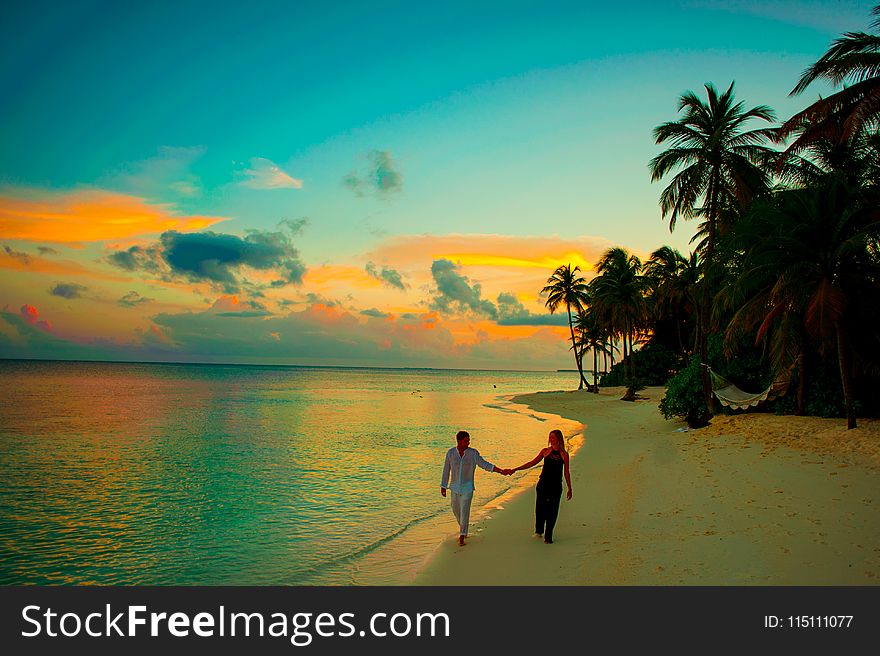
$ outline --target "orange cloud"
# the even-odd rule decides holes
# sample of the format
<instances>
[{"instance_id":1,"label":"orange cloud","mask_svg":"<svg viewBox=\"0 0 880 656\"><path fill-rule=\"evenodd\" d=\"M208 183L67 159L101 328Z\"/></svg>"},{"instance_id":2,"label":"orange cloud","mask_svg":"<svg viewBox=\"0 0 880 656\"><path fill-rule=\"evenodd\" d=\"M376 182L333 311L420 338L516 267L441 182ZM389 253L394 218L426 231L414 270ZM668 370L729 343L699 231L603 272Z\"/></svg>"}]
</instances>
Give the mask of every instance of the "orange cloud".
<instances>
[{"instance_id":1,"label":"orange cloud","mask_svg":"<svg viewBox=\"0 0 880 656\"><path fill-rule=\"evenodd\" d=\"M427 262L443 258L467 266L497 267L513 269L542 269L550 273L560 265L571 263L580 266L583 271L588 271L606 249L614 245L603 238L585 236L574 239L566 239L555 237L528 237L487 234L452 234L443 236L423 235L393 237L367 255L372 259L390 262L397 266L422 266Z\"/></svg>"},{"instance_id":2,"label":"orange cloud","mask_svg":"<svg viewBox=\"0 0 880 656\"><path fill-rule=\"evenodd\" d=\"M569 239L559 237L515 236L491 234L450 234L446 235L406 235L389 238L363 257L373 261L387 263L407 275L415 289L434 284L430 274L431 263L439 259L445 259L461 265L470 279L482 285L483 297L491 301L500 293L514 293L523 298L537 300L537 294L555 269L566 264L578 265L586 279L592 278L594 265L604 251L614 245L603 238L587 236ZM542 303L535 302L528 308L534 312L541 312Z\"/></svg>"},{"instance_id":3,"label":"orange cloud","mask_svg":"<svg viewBox=\"0 0 880 656\"><path fill-rule=\"evenodd\" d=\"M221 217L191 216L176 216L168 204L151 204L141 198L102 190L86 190L62 193L28 190L15 195L8 193L0 194L0 238L35 241L77 243L129 238L140 235L161 233L168 230L193 231L208 227L225 219Z\"/></svg>"},{"instance_id":4,"label":"orange cloud","mask_svg":"<svg viewBox=\"0 0 880 656\"><path fill-rule=\"evenodd\" d=\"M308 268L303 277L304 284L322 287L337 285L341 283L347 283L358 288L374 289L382 287L381 282L369 276L362 267L339 265L324 265L324 266Z\"/></svg>"},{"instance_id":5,"label":"orange cloud","mask_svg":"<svg viewBox=\"0 0 880 656\"><path fill-rule=\"evenodd\" d=\"M526 339L538 333L550 333L556 335L562 340L568 337L568 328L555 326L513 326L499 325L491 321L484 320L471 324L471 329L474 333L478 333L485 337L495 340L504 339Z\"/></svg>"},{"instance_id":6,"label":"orange cloud","mask_svg":"<svg viewBox=\"0 0 880 656\"><path fill-rule=\"evenodd\" d=\"M226 295L218 298L212 305L212 309L219 311L236 311L240 309L239 300L238 296L234 295Z\"/></svg>"},{"instance_id":7,"label":"orange cloud","mask_svg":"<svg viewBox=\"0 0 880 656\"><path fill-rule=\"evenodd\" d=\"M151 323L149 329L151 336L160 342L166 344L170 344L172 343L169 337L156 325Z\"/></svg>"},{"instance_id":8,"label":"orange cloud","mask_svg":"<svg viewBox=\"0 0 880 656\"><path fill-rule=\"evenodd\" d=\"M0 250L0 269L5 269L30 273L49 274L59 276L83 276L93 278L123 282L128 281L130 277L111 275L87 268L73 261L56 260L29 254L27 261L12 256Z\"/></svg>"},{"instance_id":9,"label":"orange cloud","mask_svg":"<svg viewBox=\"0 0 880 656\"><path fill-rule=\"evenodd\" d=\"M349 313L329 305L320 302L312 304L306 311L307 315L313 320L322 325L334 325L344 320L349 323L357 323L357 320Z\"/></svg>"},{"instance_id":10,"label":"orange cloud","mask_svg":"<svg viewBox=\"0 0 880 656\"><path fill-rule=\"evenodd\" d=\"M33 306L29 304L25 304L20 309L20 316L28 323L48 332L52 330L51 323L46 320L40 320L38 310Z\"/></svg>"}]
</instances>

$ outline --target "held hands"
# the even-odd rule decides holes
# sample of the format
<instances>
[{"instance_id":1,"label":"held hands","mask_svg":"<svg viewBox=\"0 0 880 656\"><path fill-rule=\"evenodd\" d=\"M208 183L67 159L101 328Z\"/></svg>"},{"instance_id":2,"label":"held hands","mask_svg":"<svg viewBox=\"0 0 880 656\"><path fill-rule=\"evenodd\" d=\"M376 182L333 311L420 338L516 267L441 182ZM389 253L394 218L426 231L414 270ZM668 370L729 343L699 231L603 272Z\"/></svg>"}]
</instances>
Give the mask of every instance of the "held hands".
<instances>
[{"instance_id":1,"label":"held hands","mask_svg":"<svg viewBox=\"0 0 880 656\"><path fill-rule=\"evenodd\" d=\"M506 469L501 469L500 472L502 475L509 476L513 474L515 470L513 469L508 468Z\"/></svg>"}]
</instances>

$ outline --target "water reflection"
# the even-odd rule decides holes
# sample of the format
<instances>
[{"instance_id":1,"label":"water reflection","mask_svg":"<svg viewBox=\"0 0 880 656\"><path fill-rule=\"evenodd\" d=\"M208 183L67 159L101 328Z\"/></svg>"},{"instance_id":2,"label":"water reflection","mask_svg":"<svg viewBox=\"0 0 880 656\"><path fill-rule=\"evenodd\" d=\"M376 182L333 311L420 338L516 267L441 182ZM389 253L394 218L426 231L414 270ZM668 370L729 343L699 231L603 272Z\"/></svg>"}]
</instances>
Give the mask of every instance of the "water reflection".
<instances>
[{"instance_id":1,"label":"water reflection","mask_svg":"<svg viewBox=\"0 0 880 656\"><path fill-rule=\"evenodd\" d=\"M318 369L78 363L0 362L0 382L7 394L0 404L0 583L197 584L255 584L348 583L367 572L368 581L395 582L403 563L419 558L443 532L446 505L437 492L442 457L461 427L471 431L475 448L500 464L517 464L531 456L548 429L533 418L486 407L498 394L561 388L569 381L556 375L468 372L335 371ZM476 505L492 498L509 485L509 479L486 475L478 479ZM418 528L433 520L432 533L420 538Z\"/></svg>"}]
</instances>

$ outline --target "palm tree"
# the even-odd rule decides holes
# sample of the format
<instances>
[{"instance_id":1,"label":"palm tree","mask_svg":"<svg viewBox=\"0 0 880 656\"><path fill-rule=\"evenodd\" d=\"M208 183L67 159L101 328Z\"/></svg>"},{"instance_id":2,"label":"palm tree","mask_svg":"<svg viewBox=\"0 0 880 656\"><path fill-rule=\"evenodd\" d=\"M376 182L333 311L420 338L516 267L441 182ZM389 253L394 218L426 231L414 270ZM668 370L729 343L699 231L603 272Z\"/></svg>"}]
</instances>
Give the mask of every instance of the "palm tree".
<instances>
[{"instance_id":1,"label":"palm tree","mask_svg":"<svg viewBox=\"0 0 880 656\"><path fill-rule=\"evenodd\" d=\"M653 252L645 264L644 273L649 280L652 288L651 294L655 312L655 326L666 320L674 320L679 353L685 352L684 342L681 328L694 312L696 305L695 299L696 289L700 276L700 266L698 254L694 250L687 259L678 251L668 246L663 246Z\"/></svg>"},{"instance_id":2,"label":"palm tree","mask_svg":"<svg viewBox=\"0 0 880 656\"><path fill-rule=\"evenodd\" d=\"M656 144L668 143L670 147L650 161L652 181L658 181L674 170L679 169L661 195L660 204L663 217L669 217L669 227L672 232L679 217L687 219L702 215L706 224L705 248L700 252L704 266L704 280L700 310L700 355L704 365L708 360L709 280L719 219L730 216L730 209L742 207L769 188L769 178L765 170L777 154L768 147L776 133L771 127L745 130L747 122L754 120L773 122L775 118L771 108L762 105L745 110L742 102L734 103L733 84L721 95L712 84L706 84L706 103L689 90L679 98L679 112L684 112L679 120L665 123L654 129ZM701 374L706 405L710 412L714 406L707 367L701 367Z\"/></svg>"},{"instance_id":3,"label":"palm tree","mask_svg":"<svg viewBox=\"0 0 880 656\"><path fill-rule=\"evenodd\" d=\"M546 306L552 315L563 303L567 311L572 345L580 378L578 390L588 384L584 378L580 354L575 336L572 317L572 307L579 312L587 303L587 282L577 273L581 270L579 266L572 267L570 263L558 267L547 281L548 285L541 290L541 294L547 294Z\"/></svg>"},{"instance_id":4,"label":"palm tree","mask_svg":"<svg viewBox=\"0 0 880 656\"><path fill-rule=\"evenodd\" d=\"M825 98L820 99L785 122L780 129L780 139L784 139L793 134L799 135L788 149L788 153L796 153L802 150L809 144L826 139L832 135L842 143L851 140L866 129L876 128L880 120L880 35L861 32L848 32L833 42L825 54L815 63L805 70L797 84L789 95L797 95L803 92L815 81L825 79L836 85L851 84ZM875 31L880 30L880 4L872 9L872 15L876 17L870 27Z\"/></svg>"},{"instance_id":5,"label":"palm tree","mask_svg":"<svg viewBox=\"0 0 880 656\"><path fill-rule=\"evenodd\" d=\"M734 302L740 306L731 323L731 329L758 325L757 340L769 337L777 371L803 355L803 341L807 335L817 341L821 350L836 351L849 429L855 427L853 380L854 345L861 344L859 361L875 360L880 343L872 328L868 329L869 339L857 338L863 322L856 318L862 308L876 308L880 303L878 288L880 264L872 253L880 227L876 205L863 202L861 193L852 188L842 176L828 176L822 184L810 188L782 191L746 215L737 230L743 260L739 274L732 284Z\"/></svg>"},{"instance_id":6,"label":"palm tree","mask_svg":"<svg viewBox=\"0 0 880 656\"><path fill-rule=\"evenodd\" d=\"M636 372L633 348L634 340L639 331L646 325L648 316L648 302L646 297L649 281L642 273L642 264L639 258L620 247L615 247L606 251L596 265L597 276L589 283L590 300L599 322L622 334L624 365L629 364L627 397L634 397ZM627 360L627 343L629 355Z\"/></svg>"},{"instance_id":7,"label":"palm tree","mask_svg":"<svg viewBox=\"0 0 880 656\"><path fill-rule=\"evenodd\" d=\"M842 117L826 120L821 132L806 127L798 132L799 136L783 154L777 169L779 177L784 181L800 187L821 184L822 178L830 173L839 173L852 185L876 185L880 179L880 134L867 130L862 130L848 137L844 137L845 129ZM780 139L784 137L784 133L780 132Z\"/></svg>"},{"instance_id":8,"label":"palm tree","mask_svg":"<svg viewBox=\"0 0 880 656\"><path fill-rule=\"evenodd\" d=\"M581 350L581 360L588 349L593 352L593 382L592 391L598 395L598 353L608 354L609 350L606 337L598 319L597 313L589 307L579 312L575 324L578 345Z\"/></svg>"}]
</instances>

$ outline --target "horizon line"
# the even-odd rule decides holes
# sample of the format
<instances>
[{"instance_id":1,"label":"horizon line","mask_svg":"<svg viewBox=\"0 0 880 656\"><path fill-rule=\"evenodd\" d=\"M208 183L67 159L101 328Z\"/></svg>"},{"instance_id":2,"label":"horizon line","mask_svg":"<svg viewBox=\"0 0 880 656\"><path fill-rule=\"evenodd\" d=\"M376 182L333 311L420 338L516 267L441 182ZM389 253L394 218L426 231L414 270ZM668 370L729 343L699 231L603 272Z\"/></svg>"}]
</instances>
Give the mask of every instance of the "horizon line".
<instances>
[{"instance_id":1,"label":"horizon line","mask_svg":"<svg viewBox=\"0 0 880 656\"><path fill-rule=\"evenodd\" d=\"M63 359L55 358L20 358L0 357L0 362L46 362L114 364L144 364L167 365L200 366L222 366L267 367L356 370L361 369L381 369L407 371L453 371L478 372L531 373L564 373L560 370L489 369L471 368L465 368L386 366L352 365L317 365L274 363L211 362L156 360Z\"/></svg>"}]
</instances>

